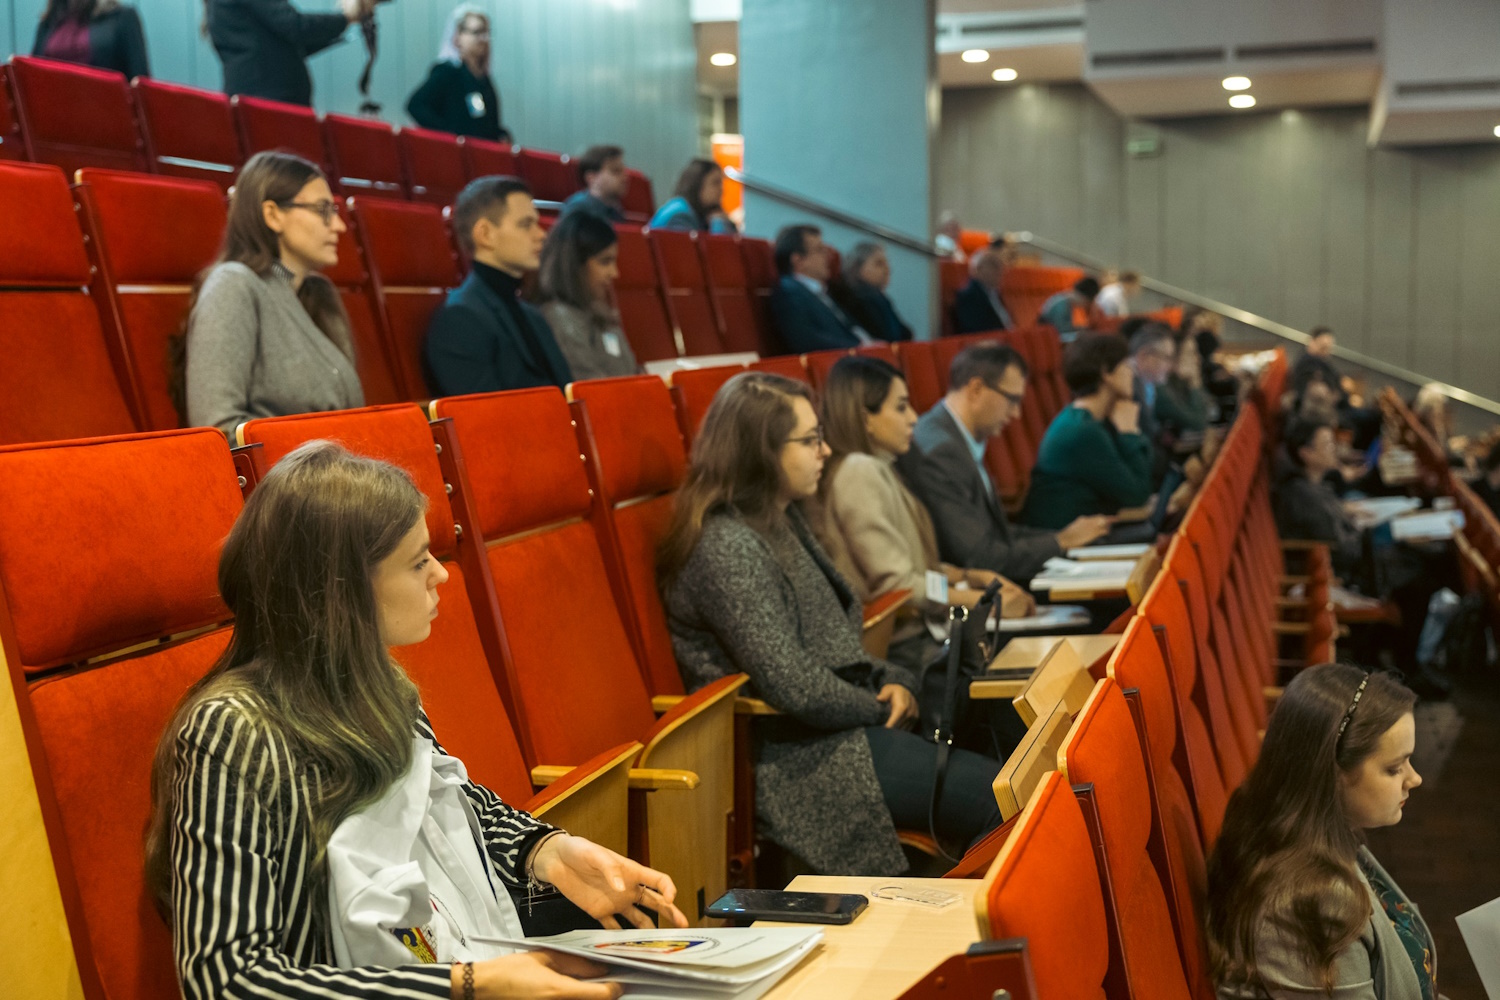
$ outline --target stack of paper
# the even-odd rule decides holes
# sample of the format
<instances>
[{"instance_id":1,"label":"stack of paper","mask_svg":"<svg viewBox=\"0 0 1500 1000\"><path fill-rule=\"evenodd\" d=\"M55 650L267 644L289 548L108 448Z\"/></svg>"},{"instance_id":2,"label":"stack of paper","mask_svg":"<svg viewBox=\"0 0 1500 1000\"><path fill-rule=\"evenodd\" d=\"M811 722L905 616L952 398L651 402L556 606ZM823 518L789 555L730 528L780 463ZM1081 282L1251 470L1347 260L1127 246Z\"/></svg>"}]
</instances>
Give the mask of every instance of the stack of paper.
<instances>
[{"instance_id":1,"label":"stack of paper","mask_svg":"<svg viewBox=\"0 0 1500 1000\"><path fill-rule=\"evenodd\" d=\"M1345 510L1358 527L1365 528L1374 527L1400 515L1421 508L1421 501L1417 498L1401 496L1368 498L1346 501Z\"/></svg>"},{"instance_id":2,"label":"stack of paper","mask_svg":"<svg viewBox=\"0 0 1500 1000\"><path fill-rule=\"evenodd\" d=\"M1390 523L1392 537L1397 540L1442 539L1450 538L1465 526L1465 518L1462 511L1454 509L1448 510L1430 510L1395 518Z\"/></svg>"},{"instance_id":3,"label":"stack of paper","mask_svg":"<svg viewBox=\"0 0 1500 1000\"><path fill-rule=\"evenodd\" d=\"M1458 916L1456 921L1487 995L1493 1000L1500 1000L1500 899L1496 899Z\"/></svg>"},{"instance_id":4,"label":"stack of paper","mask_svg":"<svg viewBox=\"0 0 1500 1000\"><path fill-rule=\"evenodd\" d=\"M623 985L623 995L641 1000L683 1000L697 997L712 1000L752 1000L763 995L823 941L823 931L818 928L766 928L744 928L665 930L578 931L547 937L481 939L481 943L527 950L551 950L584 957L611 967L603 979Z\"/></svg>"},{"instance_id":5,"label":"stack of paper","mask_svg":"<svg viewBox=\"0 0 1500 1000\"><path fill-rule=\"evenodd\" d=\"M1104 561L1133 560L1138 559L1154 547L1149 543L1099 545L1069 549L1067 553L1068 559L1075 561Z\"/></svg>"},{"instance_id":6,"label":"stack of paper","mask_svg":"<svg viewBox=\"0 0 1500 1000\"><path fill-rule=\"evenodd\" d=\"M1102 591L1124 589L1136 565L1136 560L1104 560L1084 562L1054 557L1046 561L1042 572L1032 579L1030 587L1034 590L1049 590L1053 589Z\"/></svg>"},{"instance_id":7,"label":"stack of paper","mask_svg":"<svg viewBox=\"0 0 1500 1000\"><path fill-rule=\"evenodd\" d=\"M992 631L998 630L1003 633L1043 631L1074 627L1088 624L1091 620L1088 610L1082 605L1042 605L1037 607L1035 614L1026 617L1001 619L997 624L991 619L990 626Z\"/></svg>"}]
</instances>

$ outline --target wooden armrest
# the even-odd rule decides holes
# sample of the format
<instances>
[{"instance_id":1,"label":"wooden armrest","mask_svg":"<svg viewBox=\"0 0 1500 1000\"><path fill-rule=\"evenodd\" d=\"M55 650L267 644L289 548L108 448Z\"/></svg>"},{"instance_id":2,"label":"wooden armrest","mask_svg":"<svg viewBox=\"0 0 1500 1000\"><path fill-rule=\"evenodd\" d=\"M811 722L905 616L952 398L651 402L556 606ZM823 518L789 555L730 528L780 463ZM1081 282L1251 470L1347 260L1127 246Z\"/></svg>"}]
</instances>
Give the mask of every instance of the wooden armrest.
<instances>
[{"instance_id":1,"label":"wooden armrest","mask_svg":"<svg viewBox=\"0 0 1500 1000\"><path fill-rule=\"evenodd\" d=\"M779 711L761 699L743 697L737 697L735 704L735 714L739 715L762 716L772 716L781 715Z\"/></svg>"},{"instance_id":2,"label":"wooden armrest","mask_svg":"<svg viewBox=\"0 0 1500 1000\"><path fill-rule=\"evenodd\" d=\"M969 695L972 700L992 700L1013 699L1022 693L1030 680L1030 674L1023 678L976 678L970 682Z\"/></svg>"},{"instance_id":3,"label":"wooden armrest","mask_svg":"<svg viewBox=\"0 0 1500 1000\"><path fill-rule=\"evenodd\" d=\"M1281 539L1280 544L1283 551L1314 551L1318 549L1327 547L1327 543L1310 540L1288 539Z\"/></svg>"},{"instance_id":4,"label":"wooden armrest","mask_svg":"<svg viewBox=\"0 0 1500 1000\"><path fill-rule=\"evenodd\" d=\"M691 790L697 788L700 782L698 774L690 770L657 768L630 768L628 787L632 790L654 791L661 790Z\"/></svg>"},{"instance_id":5,"label":"wooden armrest","mask_svg":"<svg viewBox=\"0 0 1500 1000\"><path fill-rule=\"evenodd\" d=\"M1304 622L1273 622L1273 632L1278 635L1307 635L1311 630L1311 624Z\"/></svg>"},{"instance_id":6,"label":"wooden armrest","mask_svg":"<svg viewBox=\"0 0 1500 1000\"><path fill-rule=\"evenodd\" d=\"M652 710L657 715L662 715L670 711L684 700L685 695L658 695L652 697Z\"/></svg>"},{"instance_id":7,"label":"wooden armrest","mask_svg":"<svg viewBox=\"0 0 1500 1000\"><path fill-rule=\"evenodd\" d=\"M1265 686L1263 689L1263 697L1268 707L1274 706L1279 700L1284 692L1284 687L1278 686Z\"/></svg>"},{"instance_id":8,"label":"wooden armrest","mask_svg":"<svg viewBox=\"0 0 1500 1000\"><path fill-rule=\"evenodd\" d=\"M876 597L865 603L863 611L863 628L868 630L886 620L910 600L913 592L909 589L904 588L891 591Z\"/></svg>"}]
</instances>

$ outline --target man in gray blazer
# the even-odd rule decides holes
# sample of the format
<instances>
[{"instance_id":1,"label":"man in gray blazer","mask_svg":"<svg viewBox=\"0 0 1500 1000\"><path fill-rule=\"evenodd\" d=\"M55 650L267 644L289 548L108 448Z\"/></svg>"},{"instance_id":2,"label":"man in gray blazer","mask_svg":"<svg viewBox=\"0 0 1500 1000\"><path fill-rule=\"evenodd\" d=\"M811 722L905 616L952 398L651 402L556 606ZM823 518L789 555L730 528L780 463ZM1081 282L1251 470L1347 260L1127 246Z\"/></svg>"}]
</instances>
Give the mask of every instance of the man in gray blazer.
<instances>
[{"instance_id":1,"label":"man in gray blazer","mask_svg":"<svg viewBox=\"0 0 1500 1000\"><path fill-rule=\"evenodd\" d=\"M948 395L918 421L911 449L898 462L898 470L932 516L942 559L960 567L992 570L1023 585L1039 572L1047 559L1096 540L1108 531L1108 518L1098 516L1080 517L1059 532L1009 523L983 461L985 443L1019 414L1026 386L1027 364L1014 349L995 343L982 343L964 350L951 362Z\"/></svg>"}]
</instances>

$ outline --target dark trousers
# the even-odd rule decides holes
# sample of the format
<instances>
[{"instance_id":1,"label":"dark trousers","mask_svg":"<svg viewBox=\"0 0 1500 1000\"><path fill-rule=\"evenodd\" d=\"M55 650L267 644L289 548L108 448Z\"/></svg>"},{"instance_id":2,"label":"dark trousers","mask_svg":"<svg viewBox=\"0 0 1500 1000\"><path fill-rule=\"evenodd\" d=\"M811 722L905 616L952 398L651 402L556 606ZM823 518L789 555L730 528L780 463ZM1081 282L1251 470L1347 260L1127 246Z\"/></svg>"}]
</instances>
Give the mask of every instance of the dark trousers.
<instances>
[{"instance_id":1,"label":"dark trousers","mask_svg":"<svg viewBox=\"0 0 1500 1000\"><path fill-rule=\"evenodd\" d=\"M866 732L877 777L895 827L927 832L938 746L910 731L867 726ZM937 834L943 843L969 846L1002 822L992 786L1001 768L997 760L956 748L951 753L937 813Z\"/></svg>"}]
</instances>

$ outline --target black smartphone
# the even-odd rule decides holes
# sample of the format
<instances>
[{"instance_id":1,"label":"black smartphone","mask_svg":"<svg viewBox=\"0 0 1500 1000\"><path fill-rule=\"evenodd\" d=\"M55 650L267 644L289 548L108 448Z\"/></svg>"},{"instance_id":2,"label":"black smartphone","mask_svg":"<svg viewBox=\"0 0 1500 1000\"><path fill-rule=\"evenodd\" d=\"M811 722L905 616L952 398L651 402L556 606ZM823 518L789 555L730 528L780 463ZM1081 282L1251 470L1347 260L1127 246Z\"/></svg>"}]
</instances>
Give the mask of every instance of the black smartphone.
<instances>
[{"instance_id":1,"label":"black smartphone","mask_svg":"<svg viewBox=\"0 0 1500 1000\"><path fill-rule=\"evenodd\" d=\"M864 895L776 890L731 889L709 906L706 912L709 917L740 922L755 920L773 920L791 922L846 925L867 908L869 901Z\"/></svg>"}]
</instances>

